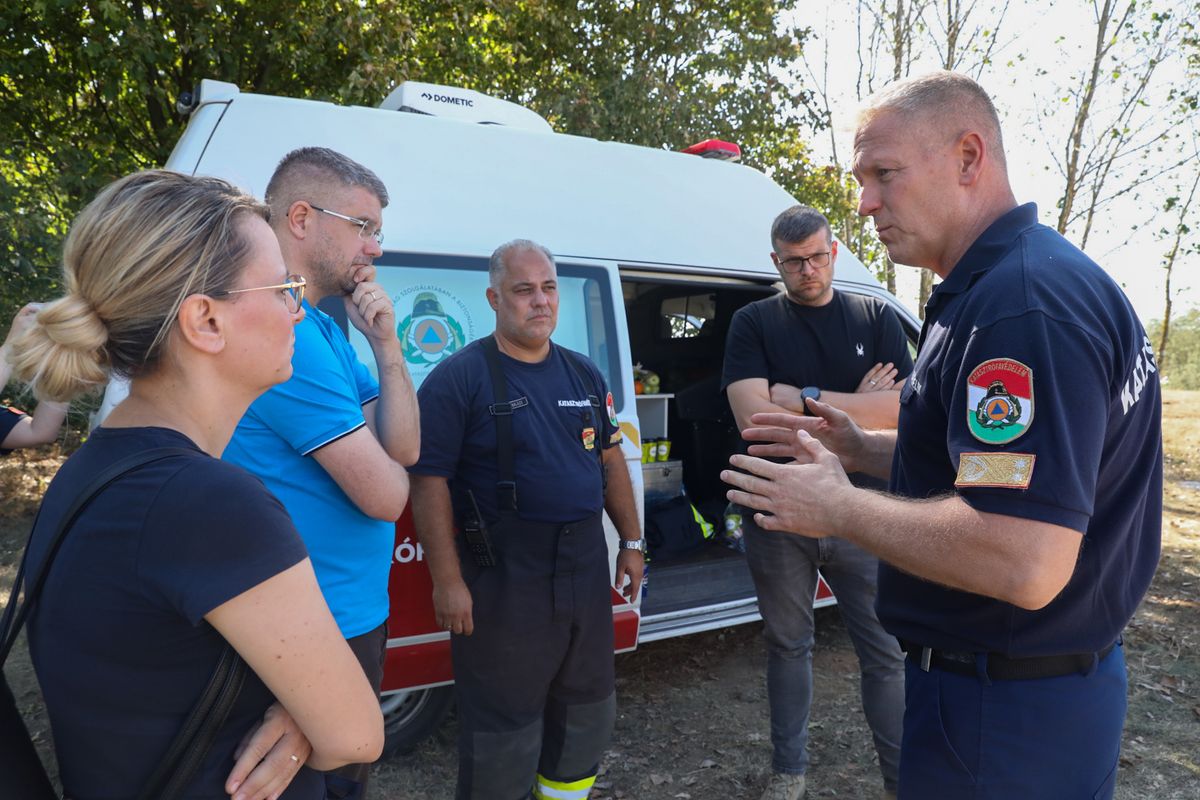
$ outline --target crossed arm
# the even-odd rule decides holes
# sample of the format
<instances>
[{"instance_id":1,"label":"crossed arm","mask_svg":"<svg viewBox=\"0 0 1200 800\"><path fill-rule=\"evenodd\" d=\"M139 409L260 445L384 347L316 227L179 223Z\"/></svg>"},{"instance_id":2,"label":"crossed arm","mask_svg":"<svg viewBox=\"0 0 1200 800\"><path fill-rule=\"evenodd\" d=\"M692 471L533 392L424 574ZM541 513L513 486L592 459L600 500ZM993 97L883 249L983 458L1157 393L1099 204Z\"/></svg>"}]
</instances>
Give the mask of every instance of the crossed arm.
<instances>
[{"instance_id":1,"label":"crossed arm","mask_svg":"<svg viewBox=\"0 0 1200 800\"><path fill-rule=\"evenodd\" d=\"M904 381L895 382L897 371L891 362L884 364L877 364L865 374L854 393L825 391L820 392L822 401L845 412L862 428L873 429L896 428L899 410L899 391ZM804 399L801 395L801 388L781 383L770 384L765 378L750 378L731 383L727 389L727 396L740 429L750 428L750 417L756 413L805 413Z\"/></svg>"},{"instance_id":2,"label":"crossed arm","mask_svg":"<svg viewBox=\"0 0 1200 800\"><path fill-rule=\"evenodd\" d=\"M237 752L238 759L225 785L234 800L255 800L277 796L289 784L303 764L322 771L348 764L375 761L383 747L383 724L378 698L325 604L309 560L305 560L220 605L204 617L230 643L278 700L258 726L246 736Z\"/></svg>"}]
</instances>

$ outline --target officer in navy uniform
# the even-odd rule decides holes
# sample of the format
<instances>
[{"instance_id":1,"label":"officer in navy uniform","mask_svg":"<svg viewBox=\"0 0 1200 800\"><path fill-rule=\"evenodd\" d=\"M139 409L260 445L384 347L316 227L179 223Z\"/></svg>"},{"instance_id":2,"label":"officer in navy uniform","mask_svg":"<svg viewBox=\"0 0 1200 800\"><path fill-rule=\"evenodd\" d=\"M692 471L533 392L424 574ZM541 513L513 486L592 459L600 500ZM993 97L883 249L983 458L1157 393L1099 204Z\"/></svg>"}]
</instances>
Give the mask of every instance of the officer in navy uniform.
<instances>
[{"instance_id":1,"label":"officer in navy uniform","mask_svg":"<svg viewBox=\"0 0 1200 800\"><path fill-rule=\"evenodd\" d=\"M1110 276L1057 233L1038 223L1034 205L1017 205L1007 177L998 116L985 91L965 75L940 72L887 87L861 114L856 135L854 172L862 187L859 212L872 217L893 261L929 268L944 279L930 298L913 373L902 393L898 433L863 432L844 413L817 401L807 405L816 416L756 415L746 437L762 443L732 462L753 474L725 472L732 500L759 509L760 525L810 536L843 535L881 558L877 615L906 649L906 698L899 798L1109 798L1113 795L1128 685L1120 634L1152 581L1161 543L1162 460L1159 383L1152 348L1130 304ZM890 496L854 488L844 469L890 476ZM793 455L797 464L777 464L755 457Z\"/></svg>"},{"instance_id":2,"label":"officer in navy uniform","mask_svg":"<svg viewBox=\"0 0 1200 800\"><path fill-rule=\"evenodd\" d=\"M632 601L641 585L644 547L612 398L597 367L584 356L551 343L558 312L557 269L550 251L529 240L514 240L497 249L490 260L488 301L496 313L496 334L476 341L438 365L423 382L418 399L423 410L421 458L411 471L414 521L433 580L436 621L450 632L459 714L458 800L522 800L527 797L581 800L589 795L615 720L613 630L608 549L602 522L606 510L621 537L614 581Z\"/></svg>"}]
</instances>

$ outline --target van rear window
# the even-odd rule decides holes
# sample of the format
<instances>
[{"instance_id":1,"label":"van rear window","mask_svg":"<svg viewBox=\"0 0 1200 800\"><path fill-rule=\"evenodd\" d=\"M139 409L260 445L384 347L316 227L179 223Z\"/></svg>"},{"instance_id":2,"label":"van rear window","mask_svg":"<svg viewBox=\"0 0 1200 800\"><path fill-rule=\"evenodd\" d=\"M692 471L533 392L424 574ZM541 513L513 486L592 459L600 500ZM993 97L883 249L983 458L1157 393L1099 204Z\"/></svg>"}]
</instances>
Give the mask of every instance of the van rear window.
<instances>
[{"instance_id":1,"label":"van rear window","mask_svg":"<svg viewBox=\"0 0 1200 800\"><path fill-rule=\"evenodd\" d=\"M660 339L677 339L713 335L714 327L707 324L716 317L716 296L712 293L700 294L667 298L663 300L660 309Z\"/></svg>"},{"instance_id":2,"label":"van rear window","mask_svg":"<svg viewBox=\"0 0 1200 800\"><path fill-rule=\"evenodd\" d=\"M398 332L408 367L417 388L440 362L467 344L494 331L496 318L485 297L488 284L487 259L398 253L388 253L376 260L377 279L394 302ZM602 267L562 263L558 264L560 308L553 342L588 355L600 368L613 393L618 410L623 406L613 303L607 272ZM374 359L365 337L347 324L341 302L323 302L320 308L338 319L360 359L374 372Z\"/></svg>"}]
</instances>

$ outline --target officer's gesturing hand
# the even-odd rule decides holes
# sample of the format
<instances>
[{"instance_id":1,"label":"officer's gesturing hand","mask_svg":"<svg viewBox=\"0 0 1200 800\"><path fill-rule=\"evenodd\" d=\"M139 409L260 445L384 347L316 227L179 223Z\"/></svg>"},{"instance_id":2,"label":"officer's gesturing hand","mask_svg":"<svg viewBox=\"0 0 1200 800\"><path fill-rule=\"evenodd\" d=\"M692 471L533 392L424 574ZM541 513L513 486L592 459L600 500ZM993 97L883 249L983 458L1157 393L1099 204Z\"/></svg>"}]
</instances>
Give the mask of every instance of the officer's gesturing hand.
<instances>
[{"instance_id":1,"label":"officer's gesturing hand","mask_svg":"<svg viewBox=\"0 0 1200 800\"><path fill-rule=\"evenodd\" d=\"M735 488L727 492L727 498L732 502L757 511L754 517L756 523L765 530L793 532L817 538L835 533L839 508L852 501L852 493L858 491L851 484L838 458L805 430L796 430L793 435L795 440L795 462L791 464L778 464L748 455L733 455L730 460L732 466L745 472L726 470L721 473L722 480Z\"/></svg>"},{"instance_id":2,"label":"officer's gesturing hand","mask_svg":"<svg viewBox=\"0 0 1200 800\"><path fill-rule=\"evenodd\" d=\"M443 629L453 634L468 635L473 634L473 601L469 589L461 579L457 581L446 581L434 584L433 599L436 622Z\"/></svg>"},{"instance_id":3,"label":"officer's gesturing hand","mask_svg":"<svg viewBox=\"0 0 1200 800\"><path fill-rule=\"evenodd\" d=\"M796 435L801 430L815 438L840 458L846 472L858 470L857 462L864 448L864 432L847 414L825 403L807 398L808 408L817 416L804 416L782 413L757 413L751 416L752 427L742 430L743 438L749 442L758 442L749 447L749 454L754 456L791 458L804 463L810 463L810 452L802 446Z\"/></svg>"}]
</instances>

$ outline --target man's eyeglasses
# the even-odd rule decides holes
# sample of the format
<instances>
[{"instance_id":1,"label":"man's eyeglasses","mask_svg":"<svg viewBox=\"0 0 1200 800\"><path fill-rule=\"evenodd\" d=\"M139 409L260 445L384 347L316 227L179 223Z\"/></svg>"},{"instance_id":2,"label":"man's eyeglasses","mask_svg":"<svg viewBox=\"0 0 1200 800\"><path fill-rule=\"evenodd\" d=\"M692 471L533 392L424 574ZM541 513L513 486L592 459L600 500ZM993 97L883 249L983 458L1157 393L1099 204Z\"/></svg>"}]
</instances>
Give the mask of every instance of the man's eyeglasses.
<instances>
[{"instance_id":1,"label":"man's eyeglasses","mask_svg":"<svg viewBox=\"0 0 1200 800\"><path fill-rule=\"evenodd\" d=\"M365 239L370 238L375 240L375 242L381 246L384 240L384 235L381 226L368 231L371 221L346 215L309 203L310 207L317 211L349 222L355 225L359 228L359 239Z\"/></svg>"},{"instance_id":2,"label":"man's eyeglasses","mask_svg":"<svg viewBox=\"0 0 1200 800\"><path fill-rule=\"evenodd\" d=\"M294 314L299 311L305 294L306 279L298 275L289 275L286 283L268 286L246 288L230 290L221 290L210 294L211 297L217 298L240 293L263 290L280 290L284 293L285 301L290 312Z\"/></svg>"},{"instance_id":3,"label":"man's eyeglasses","mask_svg":"<svg viewBox=\"0 0 1200 800\"><path fill-rule=\"evenodd\" d=\"M806 264L810 265L815 269L819 269L827 267L830 262L831 251L817 253L807 257L795 257L777 260L779 267L785 271L791 273L796 273L801 272Z\"/></svg>"}]
</instances>

